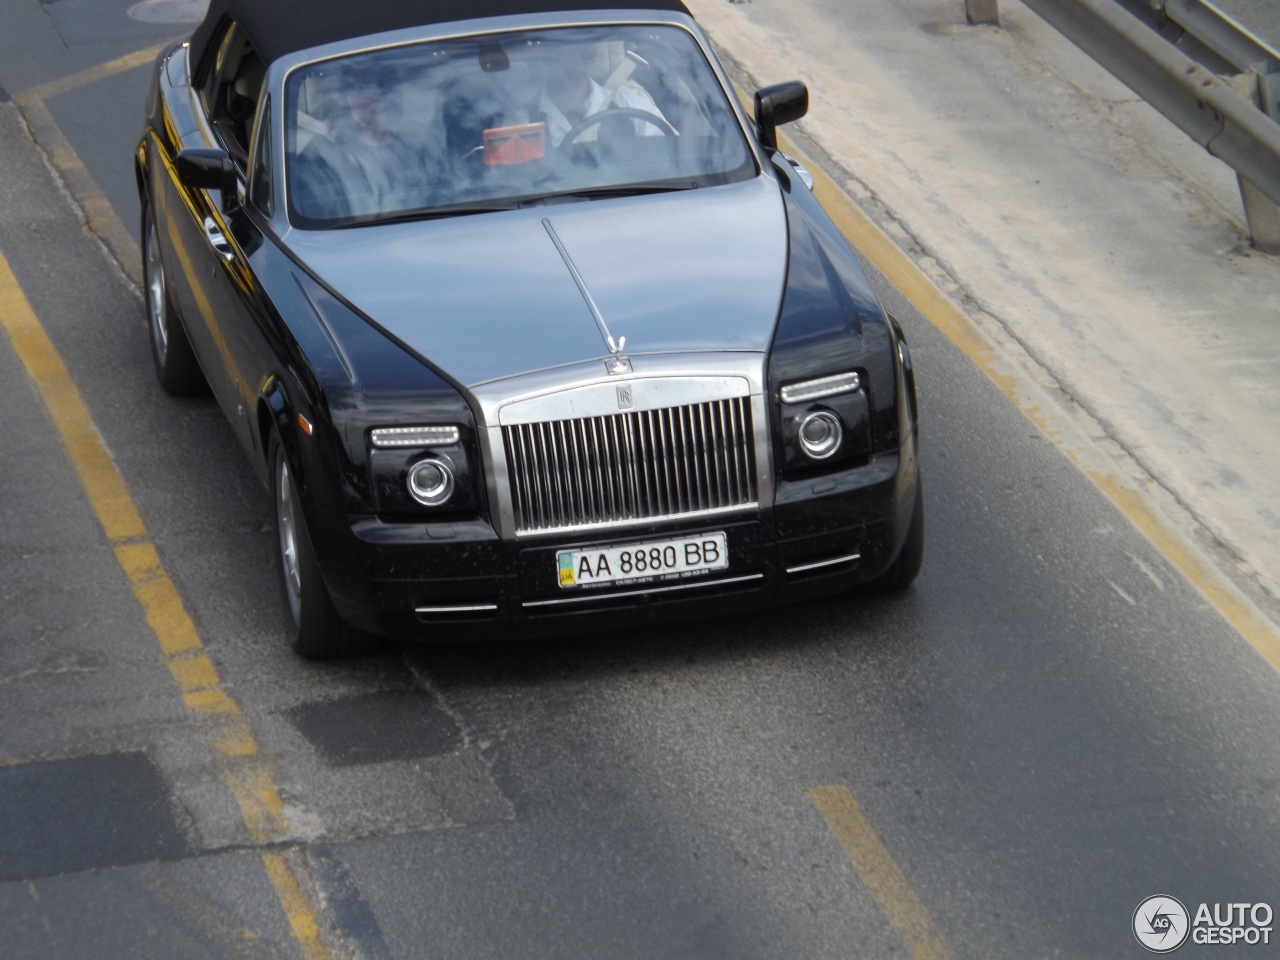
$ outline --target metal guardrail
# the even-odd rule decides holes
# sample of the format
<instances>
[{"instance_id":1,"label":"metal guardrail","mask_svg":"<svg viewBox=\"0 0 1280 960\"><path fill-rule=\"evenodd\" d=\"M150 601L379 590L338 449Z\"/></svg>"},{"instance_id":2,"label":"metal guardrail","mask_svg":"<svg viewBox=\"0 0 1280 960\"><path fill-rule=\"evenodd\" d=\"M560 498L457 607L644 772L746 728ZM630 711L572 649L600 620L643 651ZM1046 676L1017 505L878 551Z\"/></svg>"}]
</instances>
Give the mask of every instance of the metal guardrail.
<instances>
[{"instance_id":1,"label":"metal guardrail","mask_svg":"<svg viewBox=\"0 0 1280 960\"><path fill-rule=\"evenodd\" d=\"M1022 0L1028 6L1201 145L1236 170L1255 247L1268 252L1280 252L1280 106L1280 55L1204 0ZM1151 28L1172 23L1248 79L1248 94L1200 63ZM998 23L997 0L965 0L970 22Z\"/></svg>"},{"instance_id":2,"label":"metal guardrail","mask_svg":"<svg viewBox=\"0 0 1280 960\"><path fill-rule=\"evenodd\" d=\"M1256 75L1258 84L1259 107L1273 119L1280 123L1280 53L1266 44L1237 22L1204 0L1146 0L1152 9L1159 12L1169 22L1212 51L1238 74Z\"/></svg>"},{"instance_id":3,"label":"metal guardrail","mask_svg":"<svg viewBox=\"0 0 1280 960\"><path fill-rule=\"evenodd\" d=\"M1205 0L1146 0L1147 7L1153 12L1159 14L1213 51L1238 72L1245 72L1258 65L1268 63L1280 68L1280 55L1237 22Z\"/></svg>"}]
</instances>

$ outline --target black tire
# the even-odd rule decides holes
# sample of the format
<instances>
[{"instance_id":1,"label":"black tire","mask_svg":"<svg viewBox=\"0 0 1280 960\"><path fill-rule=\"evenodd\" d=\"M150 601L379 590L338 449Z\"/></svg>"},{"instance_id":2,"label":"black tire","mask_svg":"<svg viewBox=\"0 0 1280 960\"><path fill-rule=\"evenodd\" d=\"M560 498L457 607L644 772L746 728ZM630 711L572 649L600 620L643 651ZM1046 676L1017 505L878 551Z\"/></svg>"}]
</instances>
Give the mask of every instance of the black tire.
<instances>
[{"instance_id":1,"label":"black tire","mask_svg":"<svg viewBox=\"0 0 1280 960\"><path fill-rule=\"evenodd\" d=\"M281 588L287 634L290 646L301 657L314 660L329 659L366 652L371 645L368 639L353 629L341 618L330 599L308 531L288 460L278 437L272 435L268 460L271 467L278 579Z\"/></svg>"},{"instance_id":2,"label":"black tire","mask_svg":"<svg viewBox=\"0 0 1280 960\"><path fill-rule=\"evenodd\" d=\"M158 381L165 391L176 396L200 395L207 392L207 384L183 326L175 311L158 240L158 227L149 205L145 203L142 216L143 236L142 260L149 339L153 361Z\"/></svg>"},{"instance_id":3,"label":"black tire","mask_svg":"<svg viewBox=\"0 0 1280 960\"><path fill-rule=\"evenodd\" d=\"M918 576L923 563L925 524L922 482L917 478L916 494L912 518L905 541L898 555L888 569L876 579L864 585L860 591L870 594L899 592L910 586Z\"/></svg>"}]
</instances>

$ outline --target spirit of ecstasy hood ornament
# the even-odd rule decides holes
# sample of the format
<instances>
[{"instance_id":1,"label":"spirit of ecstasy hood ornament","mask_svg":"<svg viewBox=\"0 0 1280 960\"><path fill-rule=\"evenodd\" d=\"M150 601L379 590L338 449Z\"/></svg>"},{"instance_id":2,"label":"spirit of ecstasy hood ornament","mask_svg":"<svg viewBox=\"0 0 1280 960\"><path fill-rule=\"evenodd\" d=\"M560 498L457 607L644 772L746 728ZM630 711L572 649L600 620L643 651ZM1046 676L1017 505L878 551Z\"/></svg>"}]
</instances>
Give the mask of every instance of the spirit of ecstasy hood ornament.
<instances>
[{"instance_id":1,"label":"spirit of ecstasy hood ornament","mask_svg":"<svg viewBox=\"0 0 1280 960\"><path fill-rule=\"evenodd\" d=\"M629 359L621 354L625 347L626 337L622 336L615 342L611 335L607 335L606 339L607 345L612 355L610 359L606 361L606 367L611 374L629 373L632 369Z\"/></svg>"}]
</instances>

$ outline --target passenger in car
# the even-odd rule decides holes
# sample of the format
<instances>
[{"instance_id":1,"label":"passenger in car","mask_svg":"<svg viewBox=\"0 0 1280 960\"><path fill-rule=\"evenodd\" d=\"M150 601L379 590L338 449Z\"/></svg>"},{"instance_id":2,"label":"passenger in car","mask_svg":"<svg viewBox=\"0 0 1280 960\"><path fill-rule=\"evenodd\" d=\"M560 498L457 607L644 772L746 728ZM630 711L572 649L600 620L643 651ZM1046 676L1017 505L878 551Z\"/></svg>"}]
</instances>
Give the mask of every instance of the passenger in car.
<instances>
[{"instance_id":1,"label":"passenger in car","mask_svg":"<svg viewBox=\"0 0 1280 960\"><path fill-rule=\"evenodd\" d=\"M342 100L346 112L327 123L327 134L314 136L304 149L300 173L320 164L329 169L323 172L341 184L336 206L325 203L311 215L360 215L408 209L425 205L429 193L427 156L421 137L414 137L401 108L399 79L393 68L384 65L355 63L347 68L342 77Z\"/></svg>"},{"instance_id":2,"label":"passenger in car","mask_svg":"<svg viewBox=\"0 0 1280 960\"><path fill-rule=\"evenodd\" d=\"M390 68L357 65L349 69L346 76L345 98L350 113L351 125L339 126L335 133L360 172L367 187L366 193L372 212L403 208L412 205L409 198L426 192L426 159L420 146L405 136L399 93L398 78Z\"/></svg>"}]
</instances>

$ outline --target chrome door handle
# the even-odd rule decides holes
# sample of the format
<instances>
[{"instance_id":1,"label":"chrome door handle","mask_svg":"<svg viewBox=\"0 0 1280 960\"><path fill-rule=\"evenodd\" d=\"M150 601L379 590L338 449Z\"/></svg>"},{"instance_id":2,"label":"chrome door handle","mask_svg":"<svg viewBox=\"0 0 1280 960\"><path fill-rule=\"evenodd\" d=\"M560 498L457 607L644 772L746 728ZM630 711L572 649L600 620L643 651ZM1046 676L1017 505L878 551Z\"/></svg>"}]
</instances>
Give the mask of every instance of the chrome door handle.
<instances>
[{"instance_id":1,"label":"chrome door handle","mask_svg":"<svg viewBox=\"0 0 1280 960\"><path fill-rule=\"evenodd\" d=\"M207 216L203 222L205 238L214 251L226 262L231 262L235 256L232 246L213 218Z\"/></svg>"}]
</instances>

